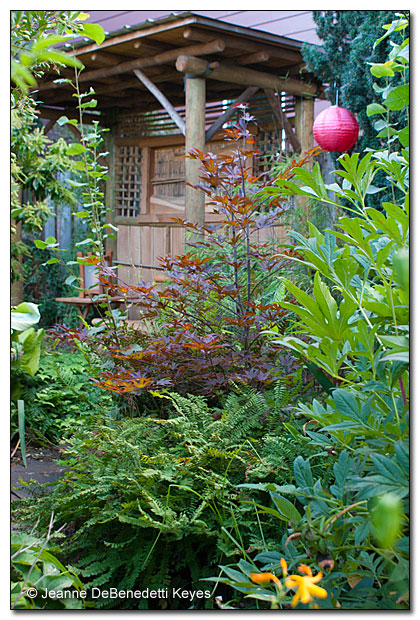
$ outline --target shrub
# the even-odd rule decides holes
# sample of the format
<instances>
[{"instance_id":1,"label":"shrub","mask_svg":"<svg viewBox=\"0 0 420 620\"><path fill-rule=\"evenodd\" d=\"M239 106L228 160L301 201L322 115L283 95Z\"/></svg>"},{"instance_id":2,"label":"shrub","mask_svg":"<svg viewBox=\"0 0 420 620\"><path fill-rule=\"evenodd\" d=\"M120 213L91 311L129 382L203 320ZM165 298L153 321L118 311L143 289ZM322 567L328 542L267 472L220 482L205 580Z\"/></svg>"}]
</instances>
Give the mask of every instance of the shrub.
<instances>
[{"instance_id":1,"label":"shrub","mask_svg":"<svg viewBox=\"0 0 420 620\"><path fill-rule=\"evenodd\" d=\"M257 198L257 190L273 182L252 177L248 163L254 152L248 148L254 141L247 125L254 119L244 110L242 117L226 131L226 139L232 142L232 155L206 153L193 150L189 156L201 162L201 184L197 187L206 193L214 210L220 217L220 223L201 226L179 220L191 233L186 254L160 260L167 271L168 280L162 288L150 282L131 286L119 280L119 291L138 298L140 318L158 324L157 330L124 343L125 334L120 334L120 345L110 350L116 367L102 374L97 385L117 393L132 393L164 385L174 387L178 392L214 395L228 391L233 380L261 389L285 373L278 347L262 337L262 331L276 324L279 330L286 328L288 312L279 305L284 289L274 290L271 297L267 297L267 286L276 281L277 275L291 269L288 257L293 255L293 249L286 250L281 257L276 254L280 246L277 242L257 242L256 233L272 226L288 207L281 197L266 196ZM282 178L293 179L294 171L308 161L312 154L282 171ZM106 268L103 272L104 283L114 273Z\"/></svg>"}]
</instances>

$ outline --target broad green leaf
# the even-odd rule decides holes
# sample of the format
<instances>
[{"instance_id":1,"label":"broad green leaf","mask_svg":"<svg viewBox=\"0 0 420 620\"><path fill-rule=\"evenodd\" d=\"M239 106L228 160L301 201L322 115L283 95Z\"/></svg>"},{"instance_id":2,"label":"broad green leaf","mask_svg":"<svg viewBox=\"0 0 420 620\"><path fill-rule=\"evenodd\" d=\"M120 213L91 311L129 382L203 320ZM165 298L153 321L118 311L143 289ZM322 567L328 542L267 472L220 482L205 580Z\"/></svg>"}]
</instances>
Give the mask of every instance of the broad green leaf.
<instances>
[{"instance_id":1,"label":"broad green leaf","mask_svg":"<svg viewBox=\"0 0 420 620\"><path fill-rule=\"evenodd\" d=\"M82 144L78 143L73 143L68 146L68 147L66 152L68 156L77 155L81 154L87 150Z\"/></svg>"},{"instance_id":2,"label":"broad green leaf","mask_svg":"<svg viewBox=\"0 0 420 620\"><path fill-rule=\"evenodd\" d=\"M63 115L58 118L56 122L59 126L63 126L69 122L69 121L68 117Z\"/></svg>"},{"instance_id":3,"label":"broad green leaf","mask_svg":"<svg viewBox=\"0 0 420 620\"><path fill-rule=\"evenodd\" d=\"M83 34L96 42L97 45L100 45L105 39L105 34L104 30L101 26L97 24L85 23L83 26Z\"/></svg>"},{"instance_id":4,"label":"broad green leaf","mask_svg":"<svg viewBox=\"0 0 420 620\"><path fill-rule=\"evenodd\" d=\"M398 138L400 142L403 147L407 147L409 146L410 138L410 133L408 125L398 132Z\"/></svg>"},{"instance_id":5,"label":"broad green leaf","mask_svg":"<svg viewBox=\"0 0 420 620\"><path fill-rule=\"evenodd\" d=\"M55 257L54 257L43 263L43 265L47 265L54 264L59 262L59 259Z\"/></svg>"},{"instance_id":6,"label":"broad green leaf","mask_svg":"<svg viewBox=\"0 0 420 620\"><path fill-rule=\"evenodd\" d=\"M384 63L368 63L372 65L370 69L371 74L379 78L388 76L392 77L394 74L394 72L392 68L392 60L390 64Z\"/></svg>"},{"instance_id":7,"label":"broad green leaf","mask_svg":"<svg viewBox=\"0 0 420 620\"><path fill-rule=\"evenodd\" d=\"M398 537L402 528L403 520L403 511L401 499L392 494L385 494L377 499L372 510L370 512L374 535L380 547L385 548L390 548Z\"/></svg>"},{"instance_id":8,"label":"broad green leaf","mask_svg":"<svg viewBox=\"0 0 420 620\"><path fill-rule=\"evenodd\" d=\"M407 364L411 363L410 362L410 356L408 350L407 352L403 352L391 353L384 356L378 361L382 362L387 361L392 361L401 362Z\"/></svg>"},{"instance_id":9,"label":"broad green leaf","mask_svg":"<svg viewBox=\"0 0 420 620\"><path fill-rule=\"evenodd\" d=\"M52 47L67 40L69 38L66 36L49 35L44 37L37 40L32 47L32 52L36 52L47 49L47 48Z\"/></svg>"},{"instance_id":10,"label":"broad green leaf","mask_svg":"<svg viewBox=\"0 0 420 620\"><path fill-rule=\"evenodd\" d=\"M333 338L340 338L337 316L337 305L329 290L328 286L322 281L319 272L316 272L314 280L314 297L324 317L324 323L327 322L329 329L329 335Z\"/></svg>"},{"instance_id":11,"label":"broad green leaf","mask_svg":"<svg viewBox=\"0 0 420 620\"><path fill-rule=\"evenodd\" d=\"M78 277L74 275L71 275L67 277L65 281L65 284L69 286L73 284L80 279Z\"/></svg>"},{"instance_id":12,"label":"broad green leaf","mask_svg":"<svg viewBox=\"0 0 420 620\"><path fill-rule=\"evenodd\" d=\"M378 114L386 113L386 108L380 104L378 103L372 103L367 106L366 111L368 117Z\"/></svg>"},{"instance_id":13,"label":"broad green leaf","mask_svg":"<svg viewBox=\"0 0 420 620\"><path fill-rule=\"evenodd\" d=\"M223 566L223 570L229 578L236 582L241 582L241 583L245 581L245 577L244 573L241 572L229 567L225 566L224 568Z\"/></svg>"},{"instance_id":14,"label":"broad green leaf","mask_svg":"<svg viewBox=\"0 0 420 620\"><path fill-rule=\"evenodd\" d=\"M19 360L19 367L31 376L34 376L38 370L41 350L41 344L44 332L44 330L40 329L36 331L32 328L29 328L19 334L19 342L23 347L23 352Z\"/></svg>"},{"instance_id":15,"label":"broad green leaf","mask_svg":"<svg viewBox=\"0 0 420 620\"><path fill-rule=\"evenodd\" d=\"M384 104L391 110L396 110L394 111L402 110L405 106L409 104L409 85L401 85L392 89L386 98Z\"/></svg>"},{"instance_id":16,"label":"broad green leaf","mask_svg":"<svg viewBox=\"0 0 420 620\"><path fill-rule=\"evenodd\" d=\"M291 425L287 423L283 423L283 425L291 434L296 440L301 441L301 436L299 432Z\"/></svg>"},{"instance_id":17,"label":"broad green leaf","mask_svg":"<svg viewBox=\"0 0 420 620\"><path fill-rule=\"evenodd\" d=\"M91 99L90 101L82 103L80 106L80 108L84 109L89 108L96 108L97 104L97 100L95 99Z\"/></svg>"},{"instance_id":18,"label":"broad green leaf","mask_svg":"<svg viewBox=\"0 0 420 620\"><path fill-rule=\"evenodd\" d=\"M83 65L78 58L70 56L64 53L58 51L48 50L48 51L37 53L37 61L44 61L50 63L57 63L72 67L81 68L83 67Z\"/></svg>"},{"instance_id":19,"label":"broad green leaf","mask_svg":"<svg viewBox=\"0 0 420 620\"><path fill-rule=\"evenodd\" d=\"M410 275L409 254L409 249L403 248L396 253L393 258L393 263L394 275L397 282L402 289L409 290Z\"/></svg>"},{"instance_id":20,"label":"broad green leaf","mask_svg":"<svg viewBox=\"0 0 420 620\"><path fill-rule=\"evenodd\" d=\"M404 482L404 477L400 468L392 458L382 454L372 454L371 458L375 465L378 472L382 475L386 477L399 483Z\"/></svg>"},{"instance_id":21,"label":"broad green leaf","mask_svg":"<svg viewBox=\"0 0 420 620\"><path fill-rule=\"evenodd\" d=\"M16 307L11 309L11 326L12 330L23 331L31 327L35 324L39 322L40 318L40 314L37 305L29 302L23 302Z\"/></svg>"},{"instance_id":22,"label":"broad green leaf","mask_svg":"<svg viewBox=\"0 0 420 620\"><path fill-rule=\"evenodd\" d=\"M388 124L386 120L380 119L381 120L377 120L374 124L374 127L376 131L380 131L388 127Z\"/></svg>"},{"instance_id":23,"label":"broad green leaf","mask_svg":"<svg viewBox=\"0 0 420 620\"><path fill-rule=\"evenodd\" d=\"M301 520L301 515L292 502L284 498L280 495L276 493L270 492L271 499L276 506L279 512L295 525Z\"/></svg>"},{"instance_id":24,"label":"broad green leaf","mask_svg":"<svg viewBox=\"0 0 420 620\"><path fill-rule=\"evenodd\" d=\"M294 462L294 474L296 483L299 487L304 488L313 488L313 481L311 469L310 464L308 460L304 460L302 456L298 456Z\"/></svg>"},{"instance_id":25,"label":"broad green leaf","mask_svg":"<svg viewBox=\"0 0 420 620\"><path fill-rule=\"evenodd\" d=\"M373 49L375 49L378 44L386 38L390 36L394 31L398 31L404 29L407 25L407 20L403 18L398 19L394 21L390 24L383 25L382 28L386 30L386 33L381 37L376 40L374 44Z\"/></svg>"},{"instance_id":26,"label":"broad green leaf","mask_svg":"<svg viewBox=\"0 0 420 620\"><path fill-rule=\"evenodd\" d=\"M338 460L334 465L333 469L335 476L337 486L341 489L343 489L347 479L349 471L350 456L347 450L343 450L340 454Z\"/></svg>"},{"instance_id":27,"label":"broad green leaf","mask_svg":"<svg viewBox=\"0 0 420 620\"><path fill-rule=\"evenodd\" d=\"M333 397L335 406L340 413L344 416L355 420L359 420L360 416L358 403L355 397L350 392L346 390L341 388L337 388L333 393Z\"/></svg>"}]
</instances>

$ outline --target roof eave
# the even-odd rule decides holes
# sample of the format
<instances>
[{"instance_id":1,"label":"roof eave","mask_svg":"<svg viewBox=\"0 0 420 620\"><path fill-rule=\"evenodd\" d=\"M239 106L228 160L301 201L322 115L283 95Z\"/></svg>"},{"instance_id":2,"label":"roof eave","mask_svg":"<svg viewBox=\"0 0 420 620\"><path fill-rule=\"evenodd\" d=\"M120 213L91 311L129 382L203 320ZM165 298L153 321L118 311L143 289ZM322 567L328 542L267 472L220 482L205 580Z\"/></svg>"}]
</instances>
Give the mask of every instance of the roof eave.
<instances>
[{"instance_id":1,"label":"roof eave","mask_svg":"<svg viewBox=\"0 0 420 620\"><path fill-rule=\"evenodd\" d=\"M127 35L126 41L147 36L147 30L153 30L153 34L160 32L193 24L218 30L227 33L246 37L263 42L280 45L300 51L303 43L299 41L282 36L273 34L247 27L230 24L219 20L202 16L188 12L177 14L173 13L166 17L154 20L147 20L143 23L114 31L106 35L105 41L99 45L95 43L86 45L84 40L72 44L75 54L78 55L91 52L108 47L112 47L112 40Z\"/></svg>"}]
</instances>

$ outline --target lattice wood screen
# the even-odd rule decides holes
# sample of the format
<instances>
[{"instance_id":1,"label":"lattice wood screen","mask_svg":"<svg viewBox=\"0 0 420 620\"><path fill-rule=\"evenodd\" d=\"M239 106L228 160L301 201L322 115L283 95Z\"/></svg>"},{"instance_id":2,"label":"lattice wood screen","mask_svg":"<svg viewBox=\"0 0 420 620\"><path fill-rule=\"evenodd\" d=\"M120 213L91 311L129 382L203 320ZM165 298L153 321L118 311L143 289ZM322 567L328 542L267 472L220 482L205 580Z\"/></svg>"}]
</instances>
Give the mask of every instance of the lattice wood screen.
<instances>
[{"instance_id":1,"label":"lattice wood screen","mask_svg":"<svg viewBox=\"0 0 420 620\"><path fill-rule=\"evenodd\" d=\"M141 148L138 146L119 146L116 150L115 175L115 213L117 217L134 218L140 214L141 186Z\"/></svg>"},{"instance_id":2,"label":"lattice wood screen","mask_svg":"<svg viewBox=\"0 0 420 620\"><path fill-rule=\"evenodd\" d=\"M254 174L258 175L264 172L269 171L272 163L276 160L278 156L284 149L284 142L282 145L281 132L274 130L272 131L260 131L256 138L255 148L261 152L261 155L256 156L254 160Z\"/></svg>"}]
</instances>

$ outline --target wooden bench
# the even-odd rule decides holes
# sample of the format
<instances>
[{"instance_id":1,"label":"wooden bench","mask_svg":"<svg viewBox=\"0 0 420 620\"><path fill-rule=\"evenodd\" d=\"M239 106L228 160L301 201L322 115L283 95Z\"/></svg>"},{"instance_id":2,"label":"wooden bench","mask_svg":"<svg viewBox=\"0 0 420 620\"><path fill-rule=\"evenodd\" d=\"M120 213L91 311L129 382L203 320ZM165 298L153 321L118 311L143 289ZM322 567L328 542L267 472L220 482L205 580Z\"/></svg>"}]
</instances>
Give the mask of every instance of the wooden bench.
<instances>
[{"instance_id":1,"label":"wooden bench","mask_svg":"<svg viewBox=\"0 0 420 620\"><path fill-rule=\"evenodd\" d=\"M97 307L105 301L105 297L100 297L106 293L105 286L99 281L97 273L97 265L93 264L84 264L79 261L79 271L81 283L79 295L72 297L60 297L55 299L55 301L76 307L81 317L86 321L90 310L91 309ZM112 293L106 297L112 306L119 307L126 302L126 298L121 295L114 295ZM112 265L112 252L105 253L105 263L108 267ZM79 251L77 255L79 259L88 258L91 254L85 256Z\"/></svg>"}]
</instances>

